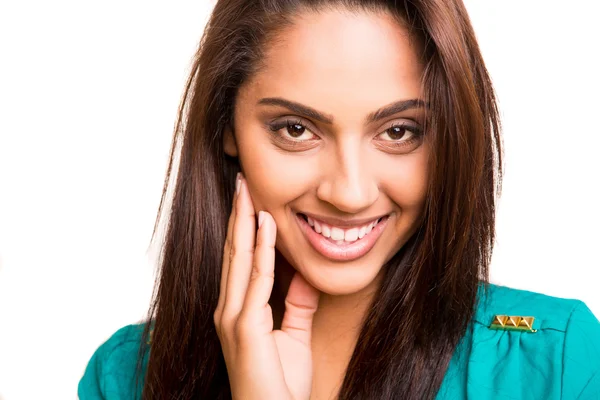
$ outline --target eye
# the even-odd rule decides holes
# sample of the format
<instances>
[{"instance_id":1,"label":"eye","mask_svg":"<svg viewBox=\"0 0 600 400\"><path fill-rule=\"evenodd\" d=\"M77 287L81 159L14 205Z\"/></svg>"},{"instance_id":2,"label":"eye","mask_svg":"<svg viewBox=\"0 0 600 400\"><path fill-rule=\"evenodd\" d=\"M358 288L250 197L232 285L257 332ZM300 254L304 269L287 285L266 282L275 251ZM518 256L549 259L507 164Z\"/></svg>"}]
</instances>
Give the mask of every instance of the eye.
<instances>
[{"instance_id":1,"label":"eye","mask_svg":"<svg viewBox=\"0 0 600 400\"><path fill-rule=\"evenodd\" d=\"M422 128L415 122L402 121L404 122L396 122L375 137L375 141L377 145L381 150L397 154L406 154L416 149L422 144L424 136Z\"/></svg>"},{"instance_id":2,"label":"eye","mask_svg":"<svg viewBox=\"0 0 600 400\"><path fill-rule=\"evenodd\" d=\"M318 137L308 129L306 125L300 120L289 120L277 121L269 125L269 129L273 132L278 134L282 140L286 140L295 142L313 140Z\"/></svg>"},{"instance_id":3,"label":"eye","mask_svg":"<svg viewBox=\"0 0 600 400\"><path fill-rule=\"evenodd\" d=\"M402 123L400 124L395 124L378 135L383 141L404 142L412 141L418 136L420 136L420 130L416 127L408 124Z\"/></svg>"}]
</instances>

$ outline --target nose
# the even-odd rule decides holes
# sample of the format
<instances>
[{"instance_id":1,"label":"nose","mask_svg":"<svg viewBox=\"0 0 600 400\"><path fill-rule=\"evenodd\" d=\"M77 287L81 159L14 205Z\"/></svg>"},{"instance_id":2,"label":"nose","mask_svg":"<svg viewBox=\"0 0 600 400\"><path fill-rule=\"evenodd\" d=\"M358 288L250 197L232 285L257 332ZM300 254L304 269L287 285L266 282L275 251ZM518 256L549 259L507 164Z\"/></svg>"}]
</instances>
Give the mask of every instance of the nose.
<instances>
[{"instance_id":1,"label":"nose","mask_svg":"<svg viewBox=\"0 0 600 400\"><path fill-rule=\"evenodd\" d=\"M321 181L317 190L317 198L329 203L341 211L352 214L358 213L370 207L378 199L379 191L377 180L373 170L373 166L369 164L367 155L363 150L360 143L348 142L337 147L335 156L328 158L325 163Z\"/></svg>"}]
</instances>

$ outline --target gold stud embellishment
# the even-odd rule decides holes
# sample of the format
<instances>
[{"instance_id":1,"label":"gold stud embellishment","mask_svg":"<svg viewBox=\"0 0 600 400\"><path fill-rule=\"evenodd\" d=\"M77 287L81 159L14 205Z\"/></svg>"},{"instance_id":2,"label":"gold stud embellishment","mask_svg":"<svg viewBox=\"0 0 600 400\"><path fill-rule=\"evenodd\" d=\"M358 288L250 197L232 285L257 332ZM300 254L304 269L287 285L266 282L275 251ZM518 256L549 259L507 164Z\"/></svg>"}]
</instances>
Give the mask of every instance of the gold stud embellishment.
<instances>
[{"instance_id":1,"label":"gold stud embellishment","mask_svg":"<svg viewBox=\"0 0 600 400\"><path fill-rule=\"evenodd\" d=\"M489 327L490 329L505 330L511 330L528 332L532 333L538 330L533 329L533 325L535 318L528 316L515 316L499 315L495 315L491 324Z\"/></svg>"}]
</instances>

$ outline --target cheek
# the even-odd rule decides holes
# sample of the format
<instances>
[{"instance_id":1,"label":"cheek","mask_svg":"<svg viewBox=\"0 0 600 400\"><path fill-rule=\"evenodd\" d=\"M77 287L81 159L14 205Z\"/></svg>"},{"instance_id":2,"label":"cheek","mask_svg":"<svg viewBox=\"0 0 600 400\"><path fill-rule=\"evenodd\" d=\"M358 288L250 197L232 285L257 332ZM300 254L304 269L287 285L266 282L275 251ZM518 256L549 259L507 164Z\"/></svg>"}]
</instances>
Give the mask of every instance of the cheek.
<instances>
[{"instance_id":1,"label":"cheek","mask_svg":"<svg viewBox=\"0 0 600 400\"><path fill-rule=\"evenodd\" d=\"M382 178L381 187L387 194L390 200L402 208L404 212L412 212L419 213L424 202L427 191L428 176L427 153L425 151L401 157L388 165Z\"/></svg>"},{"instance_id":2,"label":"cheek","mask_svg":"<svg viewBox=\"0 0 600 400\"><path fill-rule=\"evenodd\" d=\"M253 146L244 146L240 144L240 159L242 163L243 171L248 183L256 209L267 210L276 216L286 204L306 193L318 176L318 169L307 158L282 153L274 148L270 143Z\"/></svg>"}]
</instances>

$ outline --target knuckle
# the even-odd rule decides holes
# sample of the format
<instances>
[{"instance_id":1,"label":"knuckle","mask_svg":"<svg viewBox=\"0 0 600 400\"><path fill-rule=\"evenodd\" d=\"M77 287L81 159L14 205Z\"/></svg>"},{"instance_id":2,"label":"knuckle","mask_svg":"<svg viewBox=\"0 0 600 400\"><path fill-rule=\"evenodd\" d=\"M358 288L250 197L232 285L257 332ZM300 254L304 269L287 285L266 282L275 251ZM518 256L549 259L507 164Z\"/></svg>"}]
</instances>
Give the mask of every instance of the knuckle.
<instances>
[{"instance_id":1,"label":"knuckle","mask_svg":"<svg viewBox=\"0 0 600 400\"><path fill-rule=\"evenodd\" d=\"M253 263L253 267L252 268L250 277L250 281L254 281L260 278L261 277L261 273L258 268L256 264L257 263Z\"/></svg>"},{"instance_id":2,"label":"knuckle","mask_svg":"<svg viewBox=\"0 0 600 400\"><path fill-rule=\"evenodd\" d=\"M238 252L237 248L233 242L229 249L229 260L232 261L235 257Z\"/></svg>"},{"instance_id":3,"label":"knuckle","mask_svg":"<svg viewBox=\"0 0 600 400\"><path fill-rule=\"evenodd\" d=\"M250 257L254 255L254 250L251 248L243 248L239 247L234 244L232 244L230 248L230 259L236 258L240 256L250 256Z\"/></svg>"},{"instance_id":4,"label":"knuckle","mask_svg":"<svg viewBox=\"0 0 600 400\"><path fill-rule=\"evenodd\" d=\"M218 336L221 337L221 332L220 317L216 312L213 316L213 320L216 330Z\"/></svg>"},{"instance_id":5,"label":"knuckle","mask_svg":"<svg viewBox=\"0 0 600 400\"><path fill-rule=\"evenodd\" d=\"M214 321L216 326L222 327L225 321L226 321L225 317L224 308L222 305L218 307L217 308L214 313L213 316Z\"/></svg>"},{"instance_id":6,"label":"knuckle","mask_svg":"<svg viewBox=\"0 0 600 400\"><path fill-rule=\"evenodd\" d=\"M231 238L228 236L227 236L224 243L224 250L225 252L232 247L233 244Z\"/></svg>"},{"instance_id":7,"label":"knuckle","mask_svg":"<svg viewBox=\"0 0 600 400\"><path fill-rule=\"evenodd\" d=\"M271 271L266 272L261 270L256 260L254 260L251 272L250 278L251 282L259 279L265 279L274 280L274 273L275 272Z\"/></svg>"},{"instance_id":8,"label":"knuckle","mask_svg":"<svg viewBox=\"0 0 600 400\"><path fill-rule=\"evenodd\" d=\"M256 240L256 247L259 248L263 248L267 250L271 250L275 248L275 244L270 241L265 239L262 235L258 235L257 239Z\"/></svg>"},{"instance_id":9,"label":"knuckle","mask_svg":"<svg viewBox=\"0 0 600 400\"><path fill-rule=\"evenodd\" d=\"M235 336L238 340L242 340L251 336L254 329L255 324L253 320L248 315L244 315L239 318L235 324L234 329Z\"/></svg>"},{"instance_id":10,"label":"knuckle","mask_svg":"<svg viewBox=\"0 0 600 400\"><path fill-rule=\"evenodd\" d=\"M235 320L225 315L222 315L218 323L216 323L218 333L221 338L225 340L229 340L233 338L231 333L236 324Z\"/></svg>"}]
</instances>

